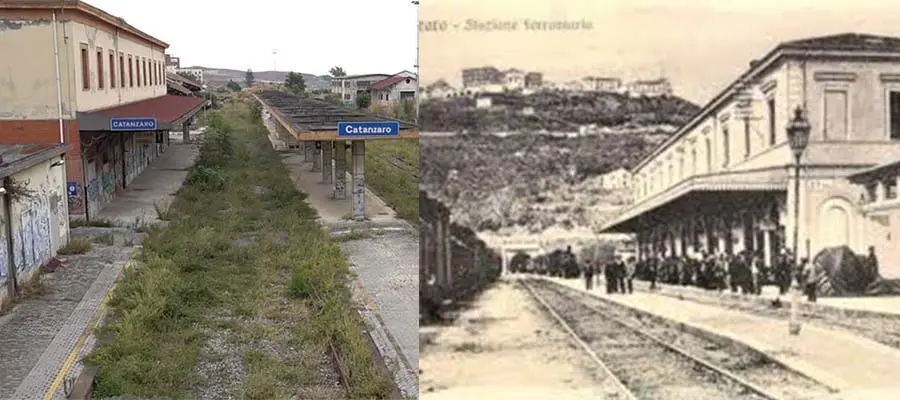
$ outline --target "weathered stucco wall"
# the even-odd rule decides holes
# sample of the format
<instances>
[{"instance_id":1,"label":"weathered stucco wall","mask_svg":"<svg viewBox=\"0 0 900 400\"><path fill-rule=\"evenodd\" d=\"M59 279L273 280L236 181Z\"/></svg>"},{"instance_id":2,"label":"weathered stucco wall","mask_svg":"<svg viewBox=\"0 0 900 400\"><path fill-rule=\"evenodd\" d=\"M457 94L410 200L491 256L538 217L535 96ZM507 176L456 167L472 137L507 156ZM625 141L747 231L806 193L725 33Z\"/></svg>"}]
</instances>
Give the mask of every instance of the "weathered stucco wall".
<instances>
[{"instance_id":1,"label":"weathered stucco wall","mask_svg":"<svg viewBox=\"0 0 900 400\"><path fill-rule=\"evenodd\" d=\"M69 222L66 195L66 178L65 165L53 166L61 158L53 158L14 175L12 179L26 185L31 192L30 196L13 200L11 218L5 214L5 210L0 212L0 268L2 272L1 280L4 284L11 268L9 255L12 254L17 273L20 278L27 277L57 253L59 249L68 243ZM12 232L12 249L8 244L8 234Z\"/></svg>"},{"instance_id":2,"label":"weathered stucco wall","mask_svg":"<svg viewBox=\"0 0 900 400\"><path fill-rule=\"evenodd\" d=\"M52 23L48 14L46 19L27 20L14 18L0 18L0 54L4 60L0 60L0 119L54 119L59 117L56 72L54 64L54 44ZM66 73L68 55L63 40L62 28L57 31L57 42L60 50L59 59L63 106L63 118L70 119L74 118L74 108L66 95L68 89L71 84L70 74Z\"/></svg>"}]
</instances>

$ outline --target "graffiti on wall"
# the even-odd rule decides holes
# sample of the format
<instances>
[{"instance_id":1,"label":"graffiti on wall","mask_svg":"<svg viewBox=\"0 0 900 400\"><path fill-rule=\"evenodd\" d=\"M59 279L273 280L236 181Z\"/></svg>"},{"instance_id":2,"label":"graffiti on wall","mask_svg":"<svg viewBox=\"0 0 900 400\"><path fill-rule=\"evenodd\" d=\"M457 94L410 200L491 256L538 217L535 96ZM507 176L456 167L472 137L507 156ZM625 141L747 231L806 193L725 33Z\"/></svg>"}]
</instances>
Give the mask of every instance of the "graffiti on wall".
<instances>
[{"instance_id":1,"label":"graffiti on wall","mask_svg":"<svg viewBox=\"0 0 900 400\"><path fill-rule=\"evenodd\" d=\"M50 197L45 191L41 191L28 198L21 201L20 206L19 225L14 233L15 263L18 271L23 271L38 266L50 258L52 253L51 246L50 211Z\"/></svg>"},{"instance_id":2,"label":"graffiti on wall","mask_svg":"<svg viewBox=\"0 0 900 400\"><path fill-rule=\"evenodd\" d=\"M9 252L7 236L5 230L6 229L0 229L0 284L4 283L7 278L10 265L9 264Z\"/></svg>"}]
</instances>

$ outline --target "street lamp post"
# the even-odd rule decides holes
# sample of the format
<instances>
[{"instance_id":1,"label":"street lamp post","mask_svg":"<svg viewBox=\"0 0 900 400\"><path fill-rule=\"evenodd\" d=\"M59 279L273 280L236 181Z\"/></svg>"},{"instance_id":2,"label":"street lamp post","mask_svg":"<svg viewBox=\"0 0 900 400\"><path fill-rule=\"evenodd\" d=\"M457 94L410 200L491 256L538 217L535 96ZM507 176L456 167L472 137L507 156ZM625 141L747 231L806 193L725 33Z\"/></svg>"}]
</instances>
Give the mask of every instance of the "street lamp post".
<instances>
[{"instance_id":1,"label":"street lamp post","mask_svg":"<svg viewBox=\"0 0 900 400\"><path fill-rule=\"evenodd\" d=\"M800 296L799 279L796 279L799 265L799 236L800 176L801 158L808 145L811 127L804 114L803 108L799 106L794 110L794 118L787 124L786 131L788 140L794 159L794 209L793 242L794 268L792 276L795 283L792 287L789 327L789 334L798 335L801 329L799 318L799 308Z\"/></svg>"}]
</instances>

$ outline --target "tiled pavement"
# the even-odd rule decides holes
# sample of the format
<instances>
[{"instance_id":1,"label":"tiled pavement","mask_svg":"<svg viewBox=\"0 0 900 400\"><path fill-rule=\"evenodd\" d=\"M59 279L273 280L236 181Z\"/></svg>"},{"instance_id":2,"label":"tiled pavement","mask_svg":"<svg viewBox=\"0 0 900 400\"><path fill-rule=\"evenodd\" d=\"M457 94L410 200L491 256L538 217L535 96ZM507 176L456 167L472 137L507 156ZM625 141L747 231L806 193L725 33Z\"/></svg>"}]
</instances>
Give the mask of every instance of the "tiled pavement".
<instances>
[{"instance_id":1,"label":"tiled pavement","mask_svg":"<svg viewBox=\"0 0 900 400\"><path fill-rule=\"evenodd\" d=\"M628 295L608 295L595 289L591 294L611 300L623 305L717 333L751 346L818 380L841 390L842 394L866 390L892 393L893 398L900 398L900 384L897 373L900 369L900 351L867 339L843 332L805 324L799 336L789 335L787 324L782 321L752 315L719 307L701 304L672 297L638 292ZM549 279L563 285L584 291L582 280ZM880 396L871 398L885 398Z\"/></svg>"},{"instance_id":2,"label":"tiled pavement","mask_svg":"<svg viewBox=\"0 0 900 400\"><path fill-rule=\"evenodd\" d=\"M371 335L389 367L394 372L396 381L407 398L416 398L418 394L418 379L417 375L419 351L418 328L418 236L411 232L386 232L369 238L345 242L340 245L352 263L352 270L358 278L354 285L355 296L366 306L362 313L371 329Z\"/></svg>"},{"instance_id":3,"label":"tiled pavement","mask_svg":"<svg viewBox=\"0 0 900 400\"><path fill-rule=\"evenodd\" d=\"M88 254L69 257L58 257L65 267L43 277L49 293L37 298L24 300L9 314L0 319L0 400L31 400L43 398L55 378L94 316L98 307L129 258L135 248L127 247L95 246ZM61 393L62 385L58 384Z\"/></svg>"}]
</instances>

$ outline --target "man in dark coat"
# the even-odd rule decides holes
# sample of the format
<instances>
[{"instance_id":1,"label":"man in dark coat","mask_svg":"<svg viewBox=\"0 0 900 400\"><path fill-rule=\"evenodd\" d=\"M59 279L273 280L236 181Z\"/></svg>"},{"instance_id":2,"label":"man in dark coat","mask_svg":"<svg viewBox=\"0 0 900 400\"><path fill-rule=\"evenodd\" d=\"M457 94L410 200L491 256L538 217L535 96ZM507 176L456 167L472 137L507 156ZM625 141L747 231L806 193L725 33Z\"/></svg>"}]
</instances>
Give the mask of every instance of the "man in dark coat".
<instances>
[{"instance_id":1,"label":"man in dark coat","mask_svg":"<svg viewBox=\"0 0 900 400\"><path fill-rule=\"evenodd\" d=\"M607 260L603 268L605 284L606 284L606 293L611 294L615 292L617 284L615 274L615 260Z\"/></svg>"},{"instance_id":2,"label":"man in dark coat","mask_svg":"<svg viewBox=\"0 0 900 400\"><path fill-rule=\"evenodd\" d=\"M616 256L615 269L615 276L617 289L618 293L626 293L626 282L625 284L626 268L624 262L621 256Z\"/></svg>"}]
</instances>

